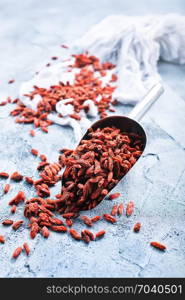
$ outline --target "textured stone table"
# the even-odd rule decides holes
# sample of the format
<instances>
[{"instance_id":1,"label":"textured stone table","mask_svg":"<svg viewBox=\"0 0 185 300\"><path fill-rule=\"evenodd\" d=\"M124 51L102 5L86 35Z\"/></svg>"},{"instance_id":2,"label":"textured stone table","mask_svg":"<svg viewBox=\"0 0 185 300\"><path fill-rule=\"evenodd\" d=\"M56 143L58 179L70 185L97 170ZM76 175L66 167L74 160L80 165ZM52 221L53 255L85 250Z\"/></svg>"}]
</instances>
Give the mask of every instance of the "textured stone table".
<instances>
[{"instance_id":1,"label":"textured stone table","mask_svg":"<svg viewBox=\"0 0 185 300\"><path fill-rule=\"evenodd\" d=\"M184 133L185 115L185 94L184 90L185 74L185 67L160 63L159 69L164 81L165 93L144 118L142 122L148 137L147 147L142 157L119 185L115 188L115 192L121 192L121 199L115 200L115 203L133 201L137 205L133 216L129 218L121 217L116 225L111 225L103 221L95 225L95 232L103 228L107 230L106 236L101 240L87 245L75 241L65 234L52 233L49 239L45 240L38 235L35 240L30 240L28 231L25 225L14 233L11 228L4 228L0 224L0 234L4 234L7 240L5 245L0 245L0 277L171 277L185 277L185 229L184 225L185 217L185 137ZM32 77L36 71L46 64L53 55L65 56L65 50L60 48L60 44L73 39L82 34L92 25L111 13L139 14L176 12L185 13L185 8L182 1L163 1L163 7L160 1L151 1L150 12L147 7L148 1L142 1L143 5L133 7L132 1L123 1L119 0L111 1L55 1L37 1L33 0L23 1L9 1L1 0L0 7L0 59L1 71L0 80L1 84L0 93L1 101L5 95L16 96L21 82ZM52 125L48 136L38 131L35 138L31 138L27 133L31 126L23 126L15 124L9 113L13 106L0 107L0 171L12 172L17 170L26 175L38 176L35 170L38 163L37 159L29 154L32 147L47 155L50 161L55 161L58 155L58 150L62 147L73 147L75 143L71 129ZM25 191L27 197L34 196L34 190L24 183L12 184L12 189L7 195L3 196L3 186L5 181L0 180L0 221L8 217L9 211L8 201L21 189ZM32 250L29 258L22 254L16 261L11 260L11 256L14 249L27 240ZM104 201L96 208L86 215L91 216L109 211L112 206L112 201ZM151 248L148 243L152 240L162 241L168 247L167 251L163 253ZM132 228L136 221L142 222L142 228L139 234L133 233ZM22 219L22 206L20 205L16 214L12 219ZM122 106L116 111L121 114L126 114L131 108ZM60 184L51 190L53 195L57 194L60 188ZM75 226L79 231L84 227L78 220ZM12 78L16 78L16 82L12 85L8 85L7 81Z\"/></svg>"}]
</instances>

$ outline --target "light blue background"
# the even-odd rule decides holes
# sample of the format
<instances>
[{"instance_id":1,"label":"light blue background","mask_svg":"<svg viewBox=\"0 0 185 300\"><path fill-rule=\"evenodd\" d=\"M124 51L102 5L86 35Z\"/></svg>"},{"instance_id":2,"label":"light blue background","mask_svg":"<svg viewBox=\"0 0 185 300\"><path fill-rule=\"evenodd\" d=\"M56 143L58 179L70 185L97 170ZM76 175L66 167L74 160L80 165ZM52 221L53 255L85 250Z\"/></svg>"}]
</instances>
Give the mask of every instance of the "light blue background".
<instances>
[{"instance_id":1,"label":"light blue background","mask_svg":"<svg viewBox=\"0 0 185 300\"><path fill-rule=\"evenodd\" d=\"M93 242L88 246L73 240L67 235L52 233L49 239L45 240L39 236L34 240L30 241L25 219L25 225L14 233L11 228L4 228L0 224L0 234L4 234L6 238L6 245L0 245L0 277L181 277L185 276L185 196L185 137L184 133L185 113L185 66L178 66L160 62L159 69L164 81L165 93L142 121L148 137L148 143L144 155L115 190L121 192L122 196L115 203L133 201L136 205L135 213L131 218L121 217L116 225L107 224L103 221L94 226L93 232L103 229L107 229L107 234L101 241ZM185 0L161 1L102 0L96 1L86 0L40 0L14 1L0 0L0 101L7 95L17 96L21 82L32 77L34 73L46 64L52 55L57 55L64 59L67 50L60 48L60 44L75 39L104 17L111 14L120 13L131 15L142 15L156 13L185 13ZM74 147L74 142L72 130L54 125L50 129L50 134L46 135L38 131L35 138L31 138L27 133L31 126L22 126L14 123L13 119L8 116L13 106L0 107L0 171L12 172L17 170L26 175L32 174L36 179L37 174L35 170L38 163L37 159L29 155L32 147L47 155L50 161L55 161L58 155L57 150L63 147ZM30 189L24 183L12 184L12 189L7 195L3 195L4 180L0 180L0 221L9 217L9 208L7 204L20 188L25 191L28 198L34 195L34 190ZM22 254L15 262L10 259L14 248L21 245L26 241L30 244L31 254L29 258ZM86 214L92 216L110 211L113 203L104 200L95 210ZM149 247L150 240L162 241L168 248L165 254ZM141 221L142 227L140 234L135 234L131 231L136 221ZM128 107L119 107L117 113L125 114L131 109ZM16 214L14 220L22 219L22 205ZM78 221L75 225L76 230L81 230L84 226ZM17 81L12 85L8 85L7 81L13 77ZM59 191L60 185L53 190L53 196Z\"/></svg>"}]
</instances>

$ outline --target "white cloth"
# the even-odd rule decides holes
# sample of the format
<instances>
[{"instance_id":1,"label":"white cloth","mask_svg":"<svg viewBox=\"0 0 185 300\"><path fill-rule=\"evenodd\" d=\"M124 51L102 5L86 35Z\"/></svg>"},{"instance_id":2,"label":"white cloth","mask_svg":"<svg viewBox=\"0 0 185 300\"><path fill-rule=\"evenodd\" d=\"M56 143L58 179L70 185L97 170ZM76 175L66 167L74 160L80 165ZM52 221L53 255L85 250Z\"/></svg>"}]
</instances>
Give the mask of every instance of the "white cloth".
<instances>
[{"instance_id":1,"label":"white cloth","mask_svg":"<svg viewBox=\"0 0 185 300\"><path fill-rule=\"evenodd\" d=\"M177 14L170 14L168 15L157 15L141 17L118 15L109 16L93 27L81 38L76 41L75 45L80 51L84 50L88 50L96 55L102 60L114 60L117 66L118 78L118 87L114 94L114 98L117 98L120 102L125 103L134 104L141 100L146 93L154 84L160 80L160 76L157 70L157 64L160 58L165 61L181 64L185 64L185 17Z\"/></svg>"},{"instance_id":2,"label":"white cloth","mask_svg":"<svg viewBox=\"0 0 185 300\"><path fill-rule=\"evenodd\" d=\"M119 15L110 16L91 28L87 33L75 42L73 46L74 52L82 52L87 50L92 54L97 56L103 61L112 61L117 65L113 72L117 72L118 77L117 88L112 97L124 104L134 104L141 100L150 88L161 79L157 69L157 64L160 59L171 62L181 64L185 64L185 17L180 15L171 14L169 15L156 15L152 16L138 17ZM74 59L62 63L58 63L53 66L44 68L31 80L22 84L20 91L20 95L21 99L25 105L35 109L40 100L40 96L36 96L31 102L23 95L33 91L33 85L48 88L52 85L56 84L60 81L73 83L75 74L79 71L76 67L72 72L67 72L67 66L72 63ZM54 114L50 114L49 117L52 121L62 125L69 125L73 127L76 138L79 139L82 134L81 130L90 126L90 122L83 112L82 118L79 122L67 116L72 113L73 107L69 104L65 106L62 99L57 105L56 109L58 113L65 114L65 118L59 118ZM97 109L91 99L87 100L90 108L89 113L94 118L97 114ZM105 76L102 81L106 84ZM108 74L106 79L110 78L110 74Z\"/></svg>"}]
</instances>

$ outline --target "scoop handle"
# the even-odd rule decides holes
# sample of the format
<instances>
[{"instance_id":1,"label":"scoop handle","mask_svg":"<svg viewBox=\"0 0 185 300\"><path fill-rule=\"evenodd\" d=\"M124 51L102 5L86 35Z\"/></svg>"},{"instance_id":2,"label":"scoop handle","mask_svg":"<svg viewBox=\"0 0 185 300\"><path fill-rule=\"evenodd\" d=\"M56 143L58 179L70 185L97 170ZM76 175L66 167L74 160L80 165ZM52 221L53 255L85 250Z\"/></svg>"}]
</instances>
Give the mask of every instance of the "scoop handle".
<instances>
[{"instance_id":1,"label":"scoop handle","mask_svg":"<svg viewBox=\"0 0 185 300\"><path fill-rule=\"evenodd\" d=\"M151 88L144 98L135 106L128 116L128 117L137 121L139 121L145 114L154 103L161 95L164 91L164 89L161 83L159 82Z\"/></svg>"}]
</instances>

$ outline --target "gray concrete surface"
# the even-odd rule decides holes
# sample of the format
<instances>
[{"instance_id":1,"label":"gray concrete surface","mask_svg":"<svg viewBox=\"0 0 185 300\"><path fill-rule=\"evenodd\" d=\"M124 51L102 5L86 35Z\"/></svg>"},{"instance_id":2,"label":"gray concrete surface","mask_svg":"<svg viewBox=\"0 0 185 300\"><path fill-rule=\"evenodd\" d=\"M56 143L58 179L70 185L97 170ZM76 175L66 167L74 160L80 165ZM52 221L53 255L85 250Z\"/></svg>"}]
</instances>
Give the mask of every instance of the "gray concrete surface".
<instances>
[{"instance_id":1,"label":"gray concrete surface","mask_svg":"<svg viewBox=\"0 0 185 300\"><path fill-rule=\"evenodd\" d=\"M0 234L4 234L6 238L6 245L0 245L0 277L185 277L185 198L185 137L184 133L185 115L185 94L184 90L185 74L185 66L179 66L160 63L159 69L165 83L165 93L142 121L148 137L147 147L142 157L115 190L121 192L121 198L115 201L116 203L134 201L136 205L135 213L131 218L120 217L117 225L108 224L102 221L94 226L93 230L106 229L108 234L101 240L87 245L75 241L65 234L52 233L49 239L45 240L39 236L34 240L30 240L28 231L25 225L15 232L0 225ZM133 5L134 1L109 0L91 1L85 0L38 1L34 0L20 1L0 0L0 64L1 68L0 79L0 94L1 100L7 95L16 96L21 82L32 77L35 71L47 63L51 56L58 55L65 57L65 50L60 48L60 44L73 39L82 34L92 25L111 13L139 14L176 12L185 13L184 1L138 1L138 5ZM47 155L50 161L55 161L58 155L57 150L62 147L74 147L74 141L71 129L52 126L48 135L38 132L35 138L31 138L28 134L29 126L22 126L14 123L13 119L8 116L12 106L0 107L0 171L12 172L17 170L26 175L32 175L36 178L37 174L35 170L38 160L29 154L32 147ZM23 189L28 197L34 196L34 190L23 183L13 184L10 192L4 196L3 191L4 180L0 180L0 222L9 216L8 201L15 195L18 190ZM11 258L13 250L26 241L30 244L31 252L30 258L22 254L15 262ZM111 210L112 202L104 201L97 208L86 214L91 217ZM167 247L167 251L163 253L151 248L148 243L152 240L156 240L164 243ZM142 222L142 228L140 234L133 234L132 229L136 221ZM22 219L22 206L20 205L13 220ZM129 111L130 107L119 107L117 113L124 114ZM10 78L16 78L16 83L10 86L6 83ZM79 230L84 227L78 220L74 227ZM60 188L60 184L52 190L54 196Z\"/></svg>"}]
</instances>

